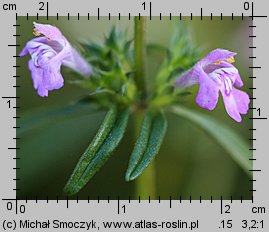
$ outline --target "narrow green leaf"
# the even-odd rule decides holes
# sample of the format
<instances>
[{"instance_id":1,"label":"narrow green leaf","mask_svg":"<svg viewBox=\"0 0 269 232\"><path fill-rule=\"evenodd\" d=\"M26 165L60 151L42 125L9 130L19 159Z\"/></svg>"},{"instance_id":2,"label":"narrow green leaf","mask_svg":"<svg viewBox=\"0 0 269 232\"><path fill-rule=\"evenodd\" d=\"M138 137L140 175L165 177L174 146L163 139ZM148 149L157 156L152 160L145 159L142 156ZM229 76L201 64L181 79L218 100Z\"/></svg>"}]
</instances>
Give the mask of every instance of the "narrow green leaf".
<instances>
[{"instance_id":1,"label":"narrow green leaf","mask_svg":"<svg viewBox=\"0 0 269 232\"><path fill-rule=\"evenodd\" d=\"M126 174L126 178L125 176L126 181L130 181L130 177L133 171L137 166L147 147L149 138L150 136L151 129L153 118L153 114L149 111L145 113L140 130L139 136L138 137L134 148L129 161L128 168Z\"/></svg>"},{"instance_id":2,"label":"narrow green leaf","mask_svg":"<svg viewBox=\"0 0 269 232\"><path fill-rule=\"evenodd\" d=\"M138 177L151 162L157 154L163 141L166 132L167 126L167 122L165 116L160 112L154 115L154 114L148 111L145 114L141 127L139 135L130 159L125 179L128 181L133 180Z\"/></svg>"},{"instance_id":3,"label":"narrow green leaf","mask_svg":"<svg viewBox=\"0 0 269 232\"><path fill-rule=\"evenodd\" d=\"M97 152L112 129L116 120L117 114L117 108L114 104L108 112L105 117L97 133L90 144L85 151L81 157L74 170L65 188L66 193L67 192L71 190L73 186L79 179L83 174L88 165L94 157L96 153Z\"/></svg>"},{"instance_id":4,"label":"narrow green leaf","mask_svg":"<svg viewBox=\"0 0 269 232\"><path fill-rule=\"evenodd\" d=\"M124 110L117 113L116 120L115 120L111 129L109 133L107 134L108 129L104 129L106 136L101 135L97 135L93 141L87 149L78 163L74 171L64 189L65 193L69 195L74 195L83 188L86 184L96 173L105 163L110 157L113 152L120 142L123 136L127 126L129 115L129 110ZM91 147L95 144L98 144L98 149ZM101 138L102 142L100 146L99 138ZM110 124L114 120L108 120ZM112 117L112 112L109 116ZM106 125L103 126L106 127Z\"/></svg>"},{"instance_id":5,"label":"narrow green leaf","mask_svg":"<svg viewBox=\"0 0 269 232\"><path fill-rule=\"evenodd\" d=\"M248 148L248 145L231 129L210 117L194 111L185 108L180 106L175 106L170 109L170 111L181 117L185 118L193 122L199 126L204 130L224 148L238 164L241 167L245 170L247 174L250 174L249 170L253 168L249 158L251 158L251 153Z\"/></svg>"}]
</instances>

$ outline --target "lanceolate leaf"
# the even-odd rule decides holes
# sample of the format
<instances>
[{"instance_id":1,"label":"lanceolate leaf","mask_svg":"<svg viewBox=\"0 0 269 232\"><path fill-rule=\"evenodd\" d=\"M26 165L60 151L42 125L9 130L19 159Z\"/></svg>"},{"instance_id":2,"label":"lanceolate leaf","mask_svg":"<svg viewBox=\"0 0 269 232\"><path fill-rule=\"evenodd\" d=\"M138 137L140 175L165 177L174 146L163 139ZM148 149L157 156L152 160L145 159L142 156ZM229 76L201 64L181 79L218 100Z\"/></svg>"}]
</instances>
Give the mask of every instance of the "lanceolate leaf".
<instances>
[{"instance_id":1,"label":"lanceolate leaf","mask_svg":"<svg viewBox=\"0 0 269 232\"><path fill-rule=\"evenodd\" d=\"M146 112L144 116L142 124L140 130L139 137L138 137L134 148L129 161L128 168L126 174L126 181L129 181L132 173L137 166L145 151L147 147L152 125L153 117L152 113L150 112Z\"/></svg>"},{"instance_id":2,"label":"lanceolate leaf","mask_svg":"<svg viewBox=\"0 0 269 232\"><path fill-rule=\"evenodd\" d=\"M122 138L126 129L128 121L129 115L129 110L118 111L115 118L114 109L107 116L104 122L107 125L102 125L96 136L93 141L89 146L78 163L66 186L64 190L69 196L75 194L83 188L86 184L105 163L110 157L112 153L118 145Z\"/></svg>"},{"instance_id":3,"label":"lanceolate leaf","mask_svg":"<svg viewBox=\"0 0 269 232\"><path fill-rule=\"evenodd\" d=\"M165 116L160 112L154 114L150 111L146 112L141 126L140 133L131 156L125 178L127 182L128 181L133 180L139 176L149 164L153 161L159 150L166 132L167 126L167 122Z\"/></svg>"},{"instance_id":4,"label":"lanceolate leaf","mask_svg":"<svg viewBox=\"0 0 269 232\"><path fill-rule=\"evenodd\" d=\"M83 174L88 165L94 157L96 153L97 152L112 129L116 120L117 114L117 108L114 104L108 112L105 117L105 118L98 131L94 138L81 157L72 174L65 188L66 193L67 192L71 190L73 186L79 179Z\"/></svg>"},{"instance_id":5,"label":"lanceolate leaf","mask_svg":"<svg viewBox=\"0 0 269 232\"><path fill-rule=\"evenodd\" d=\"M248 145L232 130L219 122L216 121L212 118L206 115L201 114L185 108L180 106L176 106L171 108L171 112L175 113L177 115L193 122L199 126L221 145L244 170L249 174L250 174L249 170L252 169L252 165L249 159L251 158L251 153L248 148Z\"/></svg>"}]
</instances>

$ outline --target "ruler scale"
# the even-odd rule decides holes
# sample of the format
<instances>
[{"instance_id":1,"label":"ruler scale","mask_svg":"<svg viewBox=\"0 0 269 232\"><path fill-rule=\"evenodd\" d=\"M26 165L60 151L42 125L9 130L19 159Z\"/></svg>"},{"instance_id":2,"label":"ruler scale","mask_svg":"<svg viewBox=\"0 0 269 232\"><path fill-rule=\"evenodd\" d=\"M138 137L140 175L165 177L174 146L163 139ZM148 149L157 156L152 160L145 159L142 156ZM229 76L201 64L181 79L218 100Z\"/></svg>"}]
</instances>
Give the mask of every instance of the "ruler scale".
<instances>
[{"instance_id":1,"label":"ruler scale","mask_svg":"<svg viewBox=\"0 0 269 232\"><path fill-rule=\"evenodd\" d=\"M63 3L50 1L34 1L28 0L23 2L1 2L2 40L1 48L5 57L2 57L3 71L1 89L1 152L1 226L2 230L24 231L28 230L39 231L87 231L107 230L118 231L148 231L152 230L167 231L268 231L268 199L269 191L267 178L269 174L267 166L269 160L266 144L269 127L268 120L268 92L266 88L268 83L266 70L269 33L266 3L249 1L229 1L222 3L206 0L198 2L191 1L178 3L169 0L164 2L142 1L127 2L120 0L109 2L101 0L88 3L81 1ZM251 187L247 196L235 196L225 197L221 194L217 196L213 194L209 197L201 194L192 196L165 196L159 195L155 200L151 195L145 200L138 197L116 195L96 196L93 200L92 196L84 197L77 196L71 197L53 196L45 192L42 196L31 195L22 197L20 193L20 173L25 167L19 165L23 157L18 157L23 147L18 146L23 139L15 133L20 127L21 111L24 104L24 98L17 95L23 87L23 76L19 74L23 68L18 52L23 48L24 44L18 43L26 33L19 20L33 21L45 23L51 19L58 21L92 21L94 16L99 20L134 21L134 16L148 16L148 20L176 20L191 23L199 21L230 21L234 23L239 19L243 21L250 20L252 25L248 25L251 34L246 35L246 41L251 41L247 54L251 54L247 58L250 65L246 68L251 74L248 78L254 85L248 88L252 93L250 111L247 116L252 125L248 130L252 136L247 140L254 145L248 148L253 153L253 157L249 159L253 165L249 180Z\"/></svg>"}]
</instances>

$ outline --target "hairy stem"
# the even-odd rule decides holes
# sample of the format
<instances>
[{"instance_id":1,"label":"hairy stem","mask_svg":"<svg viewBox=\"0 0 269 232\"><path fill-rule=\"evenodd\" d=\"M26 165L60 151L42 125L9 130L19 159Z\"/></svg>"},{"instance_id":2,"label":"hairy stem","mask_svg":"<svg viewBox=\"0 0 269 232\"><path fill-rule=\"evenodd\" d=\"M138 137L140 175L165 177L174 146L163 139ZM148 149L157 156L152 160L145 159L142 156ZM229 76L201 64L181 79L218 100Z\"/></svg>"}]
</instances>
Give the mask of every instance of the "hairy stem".
<instances>
[{"instance_id":1,"label":"hairy stem","mask_svg":"<svg viewBox=\"0 0 269 232\"><path fill-rule=\"evenodd\" d=\"M157 199L156 194L156 185L155 180L156 182L155 175L155 161L151 161L153 162L147 167L143 173L136 181L136 195L137 199L140 197L141 200L145 200L149 199L149 195L152 200L156 200Z\"/></svg>"},{"instance_id":2,"label":"hairy stem","mask_svg":"<svg viewBox=\"0 0 269 232\"><path fill-rule=\"evenodd\" d=\"M145 63L146 57L146 52L145 31L145 27L146 19L145 17L141 17L135 16L135 40L134 44L135 48L135 80L138 88L141 93L141 99L143 103L147 95L146 80L146 61Z\"/></svg>"},{"instance_id":3,"label":"hairy stem","mask_svg":"<svg viewBox=\"0 0 269 232\"><path fill-rule=\"evenodd\" d=\"M145 31L146 17L139 17L135 16L135 29L134 33L135 41L135 80L138 88L141 94L140 97L141 101L141 105L144 106L147 97L146 76L146 44L145 37L146 29ZM136 181L135 180L136 186L136 194L135 192L137 198L140 196L141 199L148 199L149 195L152 199L156 199L155 184L155 170L154 161L152 163ZM144 109L138 109L134 115L135 127L135 133L136 137L138 136L143 118L144 114Z\"/></svg>"}]
</instances>

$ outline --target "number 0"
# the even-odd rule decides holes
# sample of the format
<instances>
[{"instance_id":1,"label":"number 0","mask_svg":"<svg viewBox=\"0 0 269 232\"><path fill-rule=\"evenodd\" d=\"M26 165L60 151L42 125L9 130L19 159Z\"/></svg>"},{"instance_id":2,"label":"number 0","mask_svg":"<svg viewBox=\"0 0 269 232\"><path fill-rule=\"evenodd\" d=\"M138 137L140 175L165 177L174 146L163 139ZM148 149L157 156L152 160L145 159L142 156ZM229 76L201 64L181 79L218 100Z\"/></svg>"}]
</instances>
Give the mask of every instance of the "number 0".
<instances>
[{"instance_id":1,"label":"number 0","mask_svg":"<svg viewBox=\"0 0 269 232\"><path fill-rule=\"evenodd\" d=\"M20 213L25 213L25 205L20 205L19 209Z\"/></svg>"},{"instance_id":2,"label":"number 0","mask_svg":"<svg viewBox=\"0 0 269 232\"><path fill-rule=\"evenodd\" d=\"M7 202L7 210L12 210L12 202Z\"/></svg>"},{"instance_id":3,"label":"number 0","mask_svg":"<svg viewBox=\"0 0 269 232\"><path fill-rule=\"evenodd\" d=\"M250 6L249 2L244 2L244 10L249 10Z\"/></svg>"}]
</instances>

